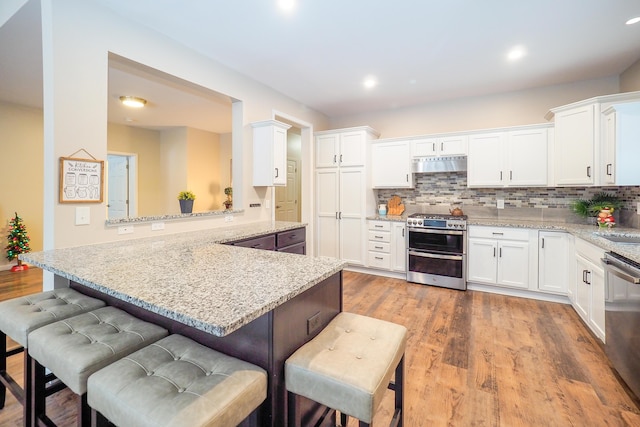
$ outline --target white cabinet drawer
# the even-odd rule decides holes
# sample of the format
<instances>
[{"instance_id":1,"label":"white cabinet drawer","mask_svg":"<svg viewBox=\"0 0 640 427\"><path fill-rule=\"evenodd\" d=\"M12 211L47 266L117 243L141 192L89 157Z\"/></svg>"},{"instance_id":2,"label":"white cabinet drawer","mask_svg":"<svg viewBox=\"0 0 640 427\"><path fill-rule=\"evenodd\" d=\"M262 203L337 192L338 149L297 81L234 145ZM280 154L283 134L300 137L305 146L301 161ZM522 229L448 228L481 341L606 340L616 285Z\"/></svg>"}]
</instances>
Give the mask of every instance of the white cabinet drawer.
<instances>
[{"instance_id":1,"label":"white cabinet drawer","mask_svg":"<svg viewBox=\"0 0 640 427\"><path fill-rule=\"evenodd\" d=\"M368 255L369 267L385 269L389 270L391 266L390 259L390 254L386 253L375 252L369 251Z\"/></svg>"},{"instance_id":2,"label":"white cabinet drawer","mask_svg":"<svg viewBox=\"0 0 640 427\"><path fill-rule=\"evenodd\" d=\"M389 221L369 221L369 230L385 231L389 232L391 229L391 222Z\"/></svg>"},{"instance_id":3,"label":"white cabinet drawer","mask_svg":"<svg viewBox=\"0 0 640 427\"><path fill-rule=\"evenodd\" d=\"M368 235L368 239L369 241L378 242L384 242L389 243L390 241L390 232L386 231L377 231L369 230Z\"/></svg>"},{"instance_id":4,"label":"white cabinet drawer","mask_svg":"<svg viewBox=\"0 0 640 427\"><path fill-rule=\"evenodd\" d=\"M390 253L390 243L383 242L369 241L368 244L368 250L372 252L375 252Z\"/></svg>"},{"instance_id":5,"label":"white cabinet drawer","mask_svg":"<svg viewBox=\"0 0 640 427\"><path fill-rule=\"evenodd\" d=\"M516 240L529 241L529 229L522 229L503 227L470 226L468 232L468 237L484 238L488 238L500 240L502 239L509 240Z\"/></svg>"}]
</instances>

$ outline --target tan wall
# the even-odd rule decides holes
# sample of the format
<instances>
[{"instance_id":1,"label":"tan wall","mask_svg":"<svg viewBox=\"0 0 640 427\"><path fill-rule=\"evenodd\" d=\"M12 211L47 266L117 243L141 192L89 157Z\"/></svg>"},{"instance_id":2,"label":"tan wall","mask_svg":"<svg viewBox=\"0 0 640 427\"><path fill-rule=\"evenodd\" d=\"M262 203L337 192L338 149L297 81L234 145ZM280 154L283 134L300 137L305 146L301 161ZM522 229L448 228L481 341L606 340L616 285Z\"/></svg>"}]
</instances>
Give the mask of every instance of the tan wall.
<instances>
[{"instance_id":1,"label":"tan wall","mask_svg":"<svg viewBox=\"0 0 640 427\"><path fill-rule=\"evenodd\" d=\"M391 111L362 114L331 119L331 128L338 128L367 125L381 132L381 138L398 137L433 133L469 130L540 123L546 122L544 115L552 108L595 96L619 93L619 81L617 77L605 78L507 93L439 102Z\"/></svg>"},{"instance_id":2,"label":"tan wall","mask_svg":"<svg viewBox=\"0 0 640 427\"><path fill-rule=\"evenodd\" d=\"M5 251L8 223L16 211L23 220L30 240L30 246L33 251L40 251L43 247L43 125L41 110L28 108L9 104L0 103L0 169L0 242L1 257L0 262L0 269L9 265Z\"/></svg>"},{"instance_id":3,"label":"tan wall","mask_svg":"<svg viewBox=\"0 0 640 427\"><path fill-rule=\"evenodd\" d=\"M164 190L162 195L163 205L163 212L166 214L180 214L179 202L177 202L177 196L179 192L189 190L187 178L187 151L186 147L187 133L187 128L183 127L161 131L161 158L162 186Z\"/></svg>"},{"instance_id":4,"label":"tan wall","mask_svg":"<svg viewBox=\"0 0 640 427\"><path fill-rule=\"evenodd\" d=\"M158 215L163 213L162 195L163 189L161 181L160 158L160 132L151 130L109 123L107 130L107 149L109 153L126 154L137 154L137 200L138 216L149 216Z\"/></svg>"},{"instance_id":5,"label":"tan wall","mask_svg":"<svg viewBox=\"0 0 640 427\"><path fill-rule=\"evenodd\" d=\"M221 186L219 165L220 152L219 135L217 134L196 129L190 128L187 133L187 157L188 161L187 178L187 187L196 194L193 211L196 212L201 212L224 209L222 205L223 189Z\"/></svg>"},{"instance_id":6,"label":"tan wall","mask_svg":"<svg viewBox=\"0 0 640 427\"><path fill-rule=\"evenodd\" d=\"M640 59L639 59L622 73L620 77L620 88L622 93L623 92L640 91Z\"/></svg>"}]
</instances>

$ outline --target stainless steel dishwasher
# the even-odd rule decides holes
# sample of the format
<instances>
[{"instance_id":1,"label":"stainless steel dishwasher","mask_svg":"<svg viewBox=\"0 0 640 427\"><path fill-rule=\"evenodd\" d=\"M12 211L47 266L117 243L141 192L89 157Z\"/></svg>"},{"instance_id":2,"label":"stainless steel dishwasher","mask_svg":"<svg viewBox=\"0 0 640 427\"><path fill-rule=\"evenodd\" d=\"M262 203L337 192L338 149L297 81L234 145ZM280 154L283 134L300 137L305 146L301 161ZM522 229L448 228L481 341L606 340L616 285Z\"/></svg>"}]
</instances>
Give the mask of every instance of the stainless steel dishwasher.
<instances>
[{"instance_id":1,"label":"stainless steel dishwasher","mask_svg":"<svg viewBox=\"0 0 640 427\"><path fill-rule=\"evenodd\" d=\"M605 318L606 338L605 351L613 366L621 377L636 396L640 398L640 264L614 253L609 252L602 260L606 271Z\"/></svg>"}]
</instances>

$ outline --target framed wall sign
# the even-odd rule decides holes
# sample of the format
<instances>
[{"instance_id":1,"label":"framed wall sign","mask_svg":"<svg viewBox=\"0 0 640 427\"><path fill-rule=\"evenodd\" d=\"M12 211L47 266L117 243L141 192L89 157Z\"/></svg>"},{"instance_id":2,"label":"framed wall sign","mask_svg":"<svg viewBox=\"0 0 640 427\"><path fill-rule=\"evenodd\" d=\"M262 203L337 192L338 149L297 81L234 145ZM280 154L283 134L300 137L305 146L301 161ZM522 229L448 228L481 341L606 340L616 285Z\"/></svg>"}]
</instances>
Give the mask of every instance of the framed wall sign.
<instances>
[{"instance_id":1,"label":"framed wall sign","mask_svg":"<svg viewBox=\"0 0 640 427\"><path fill-rule=\"evenodd\" d=\"M103 197L104 160L87 159L67 157L60 157L60 181L59 203L102 203Z\"/></svg>"}]
</instances>

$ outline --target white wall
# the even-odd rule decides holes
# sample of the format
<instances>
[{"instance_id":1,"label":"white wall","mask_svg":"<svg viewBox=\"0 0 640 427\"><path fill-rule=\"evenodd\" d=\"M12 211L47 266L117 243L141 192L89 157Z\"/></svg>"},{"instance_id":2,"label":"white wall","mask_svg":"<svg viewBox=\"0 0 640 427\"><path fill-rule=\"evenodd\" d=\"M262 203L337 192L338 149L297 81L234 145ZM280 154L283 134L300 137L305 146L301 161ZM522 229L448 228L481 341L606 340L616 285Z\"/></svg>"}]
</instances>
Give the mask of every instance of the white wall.
<instances>
[{"instance_id":1,"label":"white wall","mask_svg":"<svg viewBox=\"0 0 640 427\"><path fill-rule=\"evenodd\" d=\"M338 128L367 125L381 132L381 138L398 137L433 133L459 131L540 123L546 122L544 115L552 108L595 96L615 93L619 92L619 77L605 78L499 94L440 102L384 112L362 114L331 119L331 128Z\"/></svg>"},{"instance_id":2,"label":"white wall","mask_svg":"<svg viewBox=\"0 0 640 427\"><path fill-rule=\"evenodd\" d=\"M236 215L237 222L269 219L267 208L249 209L247 202L264 199L266 192L264 188L255 189L251 186L252 146L250 123L271 118L274 108L320 127L327 127L327 118L297 102L192 51L159 34L123 18L93 3L80 0L42 0L43 34L45 178L45 249L71 246L151 235L150 225L136 225L133 235L119 236L116 229L104 225L106 210L104 204L91 205L91 224L87 226L74 226L75 205L59 205L53 195L57 190L57 159L83 147L100 160L106 157L107 93L107 72L109 51L116 54L242 101L234 104L234 113L241 112L242 118L238 132L234 132L234 208L241 199L247 200L244 215ZM226 225L221 218L167 223L164 232L168 233Z\"/></svg>"}]
</instances>

